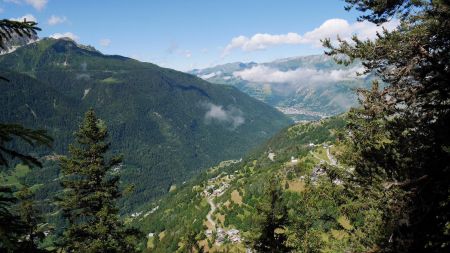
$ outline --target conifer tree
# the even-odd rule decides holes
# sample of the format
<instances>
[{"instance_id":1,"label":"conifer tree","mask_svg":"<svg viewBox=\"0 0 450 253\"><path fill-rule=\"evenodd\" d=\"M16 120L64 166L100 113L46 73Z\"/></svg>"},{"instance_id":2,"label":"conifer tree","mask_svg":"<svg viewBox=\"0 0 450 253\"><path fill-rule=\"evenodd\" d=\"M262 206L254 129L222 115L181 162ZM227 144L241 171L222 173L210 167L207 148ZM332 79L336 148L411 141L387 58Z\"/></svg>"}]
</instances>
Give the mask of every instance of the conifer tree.
<instances>
[{"instance_id":1,"label":"conifer tree","mask_svg":"<svg viewBox=\"0 0 450 253\"><path fill-rule=\"evenodd\" d=\"M35 157L19 150L10 143L23 141L33 147L43 145L50 147L53 140L44 130L35 130L24 127L20 124L4 123L0 123L0 170L9 169L9 160L18 160L26 164L42 167L41 162ZM18 200L13 194L13 189L8 186L0 186L0 252L27 252L29 249L35 252L39 252L36 248L27 246L27 240L23 240L29 230L29 225L21 220L21 217L12 211L13 207ZM4 19L0 21L0 50L5 50L14 36L22 37L35 35L39 29L36 22L23 20L23 22ZM9 81L6 77L0 76L0 82Z\"/></svg>"},{"instance_id":2,"label":"conifer tree","mask_svg":"<svg viewBox=\"0 0 450 253\"><path fill-rule=\"evenodd\" d=\"M20 241L20 252L37 252L48 252L45 250L39 248L39 245L45 237L43 229L41 226L44 220L34 200L33 201L34 195L28 186L24 186L17 194L19 200L18 209L18 213L20 217L22 223L25 230Z\"/></svg>"},{"instance_id":3,"label":"conifer tree","mask_svg":"<svg viewBox=\"0 0 450 253\"><path fill-rule=\"evenodd\" d=\"M384 251L399 252L445 252L450 250L449 216L450 212L449 190L450 174L450 46L450 2L446 0L423 1L417 0L346 0L348 10L353 8L364 13L358 18L381 26L386 20L397 19L401 24L393 31L382 30L375 40L361 40L355 35L352 42L340 40L338 47L328 39L323 42L329 50L327 54L336 56L338 62L347 64L359 58L368 71L374 73L387 85L381 89L375 82L371 90L359 90L362 107L351 110L349 114L349 124L347 140L349 150L345 157L349 165L355 167L355 178L359 187L364 187L366 194L370 193L380 199L385 205L380 207L384 212L384 227L388 235L377 243Z\"/></svg>"},{"instance_id":4,"label":"conifer tree","mask_svg":"<svg viewBox=\"0 0 450 253\"><path fill-rule=\"evenodd\" d=\"M116 201L121 195L119 188L119 175L111 170L121 163L121 157L117 156L107 159L106 154L111 144L107 142L108 133L105 124L95 116L94 110L90 109L85 115L84 119L75 135L77 144L69 146L70 156L61 160L62 173L64 177L62 181L64 192L59 203L62 209L63 215L68 220L68 226L62 235L61 246L65 252L135 252L138 233L135 229L126 228L119 218Z\"/></svg>"},{"instance_id":5,"label":"conifer tree","mask_svg":"<svg viewBox=\"0 0 450 253\"><path fill-rule=\"evenodd\" d=\"M5 19L0 19L0 51L8 49L8 44L15 36L24 37L31 37L32 35L36 35L37 31L41 30L37 25L37 23L33 21L28 21L25 19L22 21L17 21ZM8 81L8 79L0 75L0 80Z\"/></svg>"},{"instance_id":6,"label":"conifer tree","mask_svg":"<svg viewBox=\"0 0 450 253\"><path fill-rule=\"evenodd\" d=\"M289 252L291 248L285 246L286 236L284 232L288 223L288 217L287 208L283 200L283 192L280 185L275 177L270 180L264 196L265 198L259 206L258 211L262 221L259 225L259 235L254 244L254 247L257 252Z\"/></svg>"}]
</instances>

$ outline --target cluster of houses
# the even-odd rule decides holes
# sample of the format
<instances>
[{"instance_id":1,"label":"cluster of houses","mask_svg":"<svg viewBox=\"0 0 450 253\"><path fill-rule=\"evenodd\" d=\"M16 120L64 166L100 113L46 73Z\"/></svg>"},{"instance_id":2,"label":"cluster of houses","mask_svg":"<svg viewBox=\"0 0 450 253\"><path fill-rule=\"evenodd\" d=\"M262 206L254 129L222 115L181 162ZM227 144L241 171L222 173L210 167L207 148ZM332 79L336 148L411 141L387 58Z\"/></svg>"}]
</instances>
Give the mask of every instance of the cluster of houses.
<instances>
[{"instance_id":1,"label":"cluster of houses","mask_svg":"<svg viewBox=\"0 0 450 253\"><path fill-rule=\"evenodd\" d=\"M226 175L222 177L222 174L221 174L217 176L208 180L208 184L205 189L204 193L206 198L207 197L216 197L220 196L224 194L226 190L230 185L228 182L234 179L236 177L233 175ZM222 179L222 181L218 183L214 183L217 181L221 181L219 180Z\"/></svg>"},{"instance_id":2,"label":"cluster of houses","mask_svg":"<svg viewBox=\"0 0 450 253\"><path fill-rule=\"evenodd\" d=\"M216 242L217 244L221 244L226 241L227 238L231 243L238 243L242 242L242 240L240 236L240 231L236 229L225 230L221 228L217 228L217 233Z\"/></svg>"},{"instance_id":3,"label":"cluster of houses","mask_svg":"<svg viewBox=\"0 0 450 253\"><path fill-rule=\"evenodd\" d=\"M216 197L223 195L228 187L231 186L226 182L221 182L216 189L216 185L208 185L205 190L204 193L206 197L211 197L209 196Z\"/></svg>"}]
</instances>

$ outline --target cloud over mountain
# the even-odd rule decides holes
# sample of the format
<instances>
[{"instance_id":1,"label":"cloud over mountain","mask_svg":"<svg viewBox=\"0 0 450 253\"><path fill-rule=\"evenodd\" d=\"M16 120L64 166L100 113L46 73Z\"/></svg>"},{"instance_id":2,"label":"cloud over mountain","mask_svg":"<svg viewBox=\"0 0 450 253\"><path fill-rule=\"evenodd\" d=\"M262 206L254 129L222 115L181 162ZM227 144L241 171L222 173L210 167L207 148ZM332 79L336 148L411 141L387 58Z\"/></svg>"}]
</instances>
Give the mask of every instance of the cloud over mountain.
<instances>
[{"instance_id":1,"label":"cloud over mountain","mask_svg":"<svg viewBox=\"0 0 450 253\"><path fill-rule=\"evenodd\" d=\"M214 104L207 102L209 103L204 103L203 105L207 110L205 114L205 119L206 123L209 123L213 121L218 121L216 122L222 123L231 124L232 128L234 129L241 125L245 122L245 119L241 110L235 107L231 106L227 107L228 108L223 108L223 106Z\"/></svg>"},{"instance_id":2,"label":"cloud over mountain","mask_svg":"<svg viewBox=\"0 0 450 253\"><path fill-rule=\"evenodd\" d=\"M382 31L383 27L389 30L395 29L399 24L398 20L393 20L380 26L374 24L366 21L360 22L356 22L351 24L347 21L343 19L328 19L318 27L301 35L297 33L292 32L285 34L279 34L257 33L250 37L244 36L243 35L232 38L231 42L223 49L222 56L229 55L233 49L240 49L244 51L248 51L263 50L269 47L273 46L291 44L291 45L300 44L308 44L317 47L321 46L320 39L329 38L334 40L339 36L343 39L348 40L355 34L359 36L362 39L371 39L375 38L377 32Z\"/></svg>"},{"instance_id":3,"label":"cloud over mountain","mask_svg":"<svg viewBox=\"0 0 450 253\"><path fill-rule=\"evenodd\" d=\"M233 72L234 76L250 82L261 83L285 83L302 85L302 86L323 84L354 79L360 77L356 75L356 72L363 72L363 67L355 67L348 69L323 70L311 68L298 68L293 70L283 71L263 65L258 65L251 68L240 71Z\"/></svg>"},{"instance_id":4,"label":"cloud over mountain","mask_svg":"<svg viewBox=\"0 0 450 253\"><path fill-rule=\"evenodd\" d=\"M64 38L69 38L75 41L76 41L80 38L78 36L71 32L67 32L63 33L55 33L49 36L51 38L57 39Z\"/></svg>"}]
</instances>

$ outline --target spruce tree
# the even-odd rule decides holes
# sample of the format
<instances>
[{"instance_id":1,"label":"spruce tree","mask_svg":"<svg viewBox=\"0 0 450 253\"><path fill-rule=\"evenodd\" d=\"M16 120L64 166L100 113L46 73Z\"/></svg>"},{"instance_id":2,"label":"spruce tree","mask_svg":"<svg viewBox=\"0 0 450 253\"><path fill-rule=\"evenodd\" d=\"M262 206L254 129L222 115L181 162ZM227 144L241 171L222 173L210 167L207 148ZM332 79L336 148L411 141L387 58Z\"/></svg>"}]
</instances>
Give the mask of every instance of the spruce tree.
<instances>
[{"instance_id":1,"label":"spruce tree","mask_svg":"<svg viewBox=\"0 0 450 253\"><path fill-rule=\"evenodd\" d=\"M285 245L286 238L285 231L286 227L288 224L288 217L287 208L283 200L283 192L277 178L273 177L269 182L269 185L266 190L264 197L265 198L258 207L258 212L262 220L259 225L259 235L254 244L254 249L258 252L289 252L290 248Z\"/></svg>"},{"instance_id":2,"label":"spruce tree","mask_svg":"<svg viewBox=\"0 0 450 253\"><path fill-rule=\"evenodd\" d=\"M70 156L61 160L61 165L63 177L62 184L64 191L63 195L59 203L62 209L62 214L68 220L68 225L63 234L61 242L62 249L66 252L135 252L138 233L135 229L127 229L119 218L116 201L121 195L119 188L119 175L111 170L121 163L121 157L117 156L107 159L106 154L111 144L107 142L108 133L105 124L95 116L94 110L90 109L85 115L84 119L75 135L77 144L69 146Z\"/></svg>"},{"instance_id":3,"label":"spruce tree","mask_svg":"<svg viewBox=\"0 0 450 253\"><path fill-rule=\"evenodd\" d=\"M347 64L359 58L368 72L375 73L386 86L381 89L375 82L371 90L359 90L361 101L361 107L351 110L349 117L348 135L346 141L349 147L346 157L347 163L355 169L355 179L357 186L365 188L365 193L380 199L380 209L384 211L384 226L387 235L377 243L384 251L399 252L446 252L450 250L449 216L450 210L449 184L450 180L450 52L450 2L445 0L421 1L411 0L346 0L348 9L354 8L363 13L358 19L381 25L387 20L396 19L401 22L396 30L380 32L375 40L361 40L355 35L352 42L340 40L337 46L328 39L323 42L328 49L327 54L335 56L338 62Z\"/></svg>"}]
</instances>

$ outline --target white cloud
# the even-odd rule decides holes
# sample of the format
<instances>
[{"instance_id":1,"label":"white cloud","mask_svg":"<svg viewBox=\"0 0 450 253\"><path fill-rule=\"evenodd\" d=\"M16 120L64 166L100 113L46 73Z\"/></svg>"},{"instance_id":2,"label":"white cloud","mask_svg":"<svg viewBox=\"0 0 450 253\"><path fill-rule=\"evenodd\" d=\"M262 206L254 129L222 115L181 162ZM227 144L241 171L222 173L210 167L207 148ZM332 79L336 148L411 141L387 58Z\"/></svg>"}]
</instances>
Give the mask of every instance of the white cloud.
<instances>
[{"instance_id":1,"label":"white cloud","mask_svg":"<svg viewBox=\"0 0 450 253\"><path fill-rule=\"evenodd\" d=\"M207 80L208 79L216 76L222 74L222 72L220 71L215 71L217 72L208 73L210 74L200 75L199 77L205 80Z\"/></svg>"},{"instance_id":2,"label":"white cloud","mask_svg":"<svg viewBox=\"0 0 450 253\"><path fill-rule=\"evenodd\" d=\"M276 35L266 34L268 33L262 34L258 33L249 38L245 36L240 36L233 38L229 44L225 48L223 54L226 55L232 50L236 48L240 48L244 51L250 51L261 50L265 49L270 46L284 44L297 44L301 43L302 37L296 33L291 33Z\"/></svg>"},{"instance_id":3,"label":"white cloud","mask_svg":"<svg viewBox=\"0 0 450 253\"><path fill-rule=\"evenodd\" d=\"M79 37L71 32L67 32L63 33L55 33L49 36L51 38L57 39L64 38L69 38L75 41L76 41L80 38Z\"/></svg>"},{"instance_id":4,"label":"white cloud","mask_svg":"<svg viewBox=\"0 0 450 253\"><path fill-rule=\"evenodd\" d=\"M207 112L205 114L205 119L206 123L209 123L213 121L218 121L216 122L229 124L233 127L231 128L234 129L241 125L245 122L245 119L241 110L232 106L226 107L228 108L222 108L224 107L220 105L216 105L208 102L208 103L203 104L205 105L203 106L207 108Z\"/></svg>"},{"instance_id":5,"label":"white cloud","mask_svg":"<svg viewBox=\"0 0 450 253\"><path fill-rule=\"evenodd\" d=\"M111 43L111 40L106 38L105 39L101 39L99 42L100 45L104 47L108 47Z\"/></svg>"},{"instance_id":6,"label":"white cloud","mask_svg":"<svg viewBox=\"0 0 450 253\"><path fill-rule=\"evenodd\" d=\"M350 40L352 36L356 34L361 39L374 39L377 32L381 32L383 27L390 31L394 30L399 24L398 20L393 20L389 22L385 23L381 26L376 25L367 21L357 22L350 24L345 20L341 19L329 19L317 28L311 31L304 34L303 39L303 43L310 44L317 46L321 46L320 39L329 38L333 40L338 36L345 40Z\"/></svg>"},{"instance_id":7,"label":"white cloud","mask_svg":"<svg viewBox=\"0 0 450 253\"><path fill-rule=\"evenodd\" d=\"M45 6L47 4L48 0L25 0L26 3L32 6L36 9L38 10L42 10Z\"/></svg>"},{"instance_id":8,"label":"white cloud","mask_svg":"<svg viewBox=\"0 0 450 253\"><path fill-rule=\"evenodd\" d=\"M4 9L0 7L0 13L3 13L4 11Z\"/></svg>"},{"instance_id":9,"label":"white cloud","mask_svg":"<svg viewBox=\"0 0 450 253\"><path fill-rule=\"evenodd\" d=\"M31 14L27 14L21 17L15 18L11 18L11 20L20 21L20 22L25 21L23 20L37 22L37 19Z\"/></svg>"},{"instance_id":10,"label":"white cloud","mask_svg":"<svg viewBox=\"0 0 450 253\"><path fill-rule=\"evenodd\" d=\"M41 10L44 8L48 1L49 0L4 0L4 2L17 4L19 5L25 3L34 7L35 9L40 11Z\"/></svg>"},{"instance_id":11,"label":"white cloud","mask_svg":"<svg viewBox=\"0 0 450 253\"><path fill-rule=\"evenodd\" d=\"M363 67L356 67L345 69L327 71L308 68L299 68L294 70L284 71L262 65L258 65L251 68L240 71L234 72L233 75L247 81L257 83L279 83L296 84L296 86L302 86L326 84L326 83L350 80L357 78L361 78L363 76L357 76L355 72L363 72Z\"/></svg>"},{"instance_id":12,"label":"white cloud","mask_svg":"<svg viewBox=\"0 0 450 253\"><path fill-rule=\"evenodd\" d=\"M65 16L61 17L53 15L48 19L47 23L50 25L55 25L63 23L67 21L67 18Z\"/></svg>"},{"instance_id":13,"label":"white cloud","mask_svg":"<svg viewBox=\"0 0 450 253\"><path fill-rule=\"evenodd\" d=\"M307 32L302 35L292 32L285 34L275 34L259 33L249 37L243 35L233 38L229 44L223 50L222 56L226 56L234 49L238 48L244 51L248 51L263 50L271 46L287 44L309 44L315 46L321 46L320 40L326 38L336 39L338 35L343 39L347 40L351 38L352 35L356 34L362 39L374 39L377 31L381 31L383 26L388 30L394 30L399 24L398 20L393 20L386 23L381 27L367 21L351 23L343 19L329 19L316 28L311 31Z\"/></svg>"}]
</instances>

